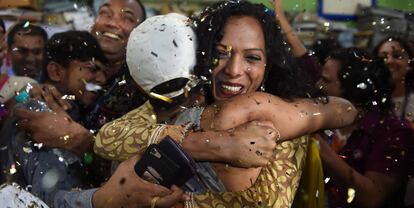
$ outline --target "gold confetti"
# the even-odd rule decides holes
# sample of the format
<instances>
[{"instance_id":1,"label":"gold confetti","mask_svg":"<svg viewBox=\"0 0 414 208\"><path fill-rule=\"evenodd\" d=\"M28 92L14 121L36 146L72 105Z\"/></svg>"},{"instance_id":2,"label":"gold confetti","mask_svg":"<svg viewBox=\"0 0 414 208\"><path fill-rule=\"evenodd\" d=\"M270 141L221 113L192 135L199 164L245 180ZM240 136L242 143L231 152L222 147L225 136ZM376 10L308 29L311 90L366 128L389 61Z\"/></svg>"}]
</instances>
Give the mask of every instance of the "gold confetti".
<instances>
[{"instance_id":1,"label":"gold confetti","mask_svg":"<svg viewBox=\"0 0 414 208\"><path fill-rule=\"evenodd\" d=\"M66 100L75 100L76 99L75 95L63 95L61 98L61 99Z\"/></svg>"},{"instance_id":2,"label":"gold confetti","mask_svg":"<svg viewBox=\"0 0 414 208\"><path fill-rule=\"evenodd\" d=\"M232 46L231 45L227 45L226 47L226 51L229 52L233 51L232 50Z\"/></svg>"},{"instance_id":3,"label":"gold confetti","mask_svg":"<svg viewBox=\"0 0 414 208\"><path fill-rule=\"evenodd\" d=\"M349 188L348 189L347 195L348 193L347 203L351 203L354 199L355 195L355 189Z\"/></svg>"},{"instance_id":4,"label":"gold confetti","mask_svg":"<svg viewBox=\"0 0 414 208\"><path fill-rule=\"evenodd\" d=\"M150 97L162 100L168 103L172 103L173 101L172 99L162 95L152 92L150 92Z\"/></svg>"},{"instance_id":5,"label":"gold confetti","mask_svg":"<svg viewBox=\"0 0 414 208\"><path fill-rule=\"evenodd\" d=\"M65 135L63 138L64 142L64 144L68 144L67 143L70 137L69 135Z\"/></svg>"},{"instance_id":6,"label":"gold confetti","mask_svg":"<svg viewBox=\"0 0 414 208\"><path fill-rule=\"evenodd\" d=\"M212 62L213 62L213 65L217 65L219 61L217 58L214 58Z\"/></svg>"}]
</instances>

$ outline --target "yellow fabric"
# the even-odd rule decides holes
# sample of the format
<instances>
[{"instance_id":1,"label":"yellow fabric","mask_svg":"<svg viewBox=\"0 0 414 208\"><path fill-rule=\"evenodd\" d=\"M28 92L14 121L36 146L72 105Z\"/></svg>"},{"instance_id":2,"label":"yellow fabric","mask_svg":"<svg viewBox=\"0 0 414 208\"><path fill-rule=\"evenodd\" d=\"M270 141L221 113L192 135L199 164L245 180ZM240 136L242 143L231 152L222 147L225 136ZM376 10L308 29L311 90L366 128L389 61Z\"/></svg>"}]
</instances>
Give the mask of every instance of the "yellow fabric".
<instances>
[{"instance_id":1,"label":"yellow fabric","mask_svg":"<svg viewBox=\"0 0 414 208\"><path fill-rule=\"evenodd\" d=\"M138 153L139 152L144 152L148 145L146 141L140 139L141 137L145 138L152 134L156 127L156 117L153 108L148 101L138 108L131 111L125 115L104 125L96 136L95 138L94 149L95 153L106 159L113 160L118 160L120 161L125 160ZM139 135L139 137L135 136Z\"/></svg>"},{"instance_id":2,"label":"yellow fabric","mask_svg":"<svg viewBox=\"0 0 414 208\"><path fill-rule=\"evenodd\" d=\"M292 207L299 208L322 208L325 204L324 180L322 164L319 153L318 141L315 137L311 137L309 142L308 153L305 166L297 194Z\"/></svg>"},{"instance_id":3,"label":"yellow fabric","mask_svg":"<svg viewBox=\"0 0 414 208\"><path fill-rule=\"evenodd\" d=\"M230 208L253 207L286 208L292 206L293 200L298 187L306 157L306 153L308 144L308 135L288 141L284 141L277 144L275 160L269 165L263 168L257 180L253 185L253 186L244 191L238 192L230 192L218 193L208 192L204 194L195 194L190 205L186 204L186 207L209 208Z\"/></svg>"},{"instance_id":4,"label":"yellow fabric","mask_svg":"<svg viewBox=\"0 0 414 208\"><path fill-rule=\"evenodd\" d=\"M291 140L277 143L275 159L271 164L263 168L256 182L249 189L240 192L210 193L193 195L193 200L189 203L185 203L190 207L212 207L216 208L247 207L274 207L276 208L291 207L302 174L303 166L305 162L308 143L308 135ZM142 106L115 120L103 126L97 134L94 149L97 154L107 159L122 161L136 154L141 155L150 144L156 143L167 134L178 140L183 138L187 127L178 125L160 125L156 124L155 114L151 105L147 102Z\"/></svg>"},{"instance_id":5,"label":"yellow fabric","mask_svg":"<svg viewBox=\"0 0 414 208\"><path fill-rule=\"evenodd\" d=\"M153 143L158 143L159 139L168 135L180 143L183 138L188 127L187 125L169 125L157 124L156 115L154 110L149 101L129 112L123 116L104 125L99 131L95 138L94 148L94 152L105 159L121 161L125 160L137 154L143 154L148 146Z\"/></svg>"}]
</instances>

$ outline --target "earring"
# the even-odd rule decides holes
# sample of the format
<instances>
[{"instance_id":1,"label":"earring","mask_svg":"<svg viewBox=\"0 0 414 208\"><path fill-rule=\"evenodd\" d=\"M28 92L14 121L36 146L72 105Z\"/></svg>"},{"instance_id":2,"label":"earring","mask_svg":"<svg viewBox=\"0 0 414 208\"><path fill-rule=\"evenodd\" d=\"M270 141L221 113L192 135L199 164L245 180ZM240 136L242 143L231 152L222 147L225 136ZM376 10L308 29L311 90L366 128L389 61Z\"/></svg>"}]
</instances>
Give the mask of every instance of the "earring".
<instances>
[{"instance_id":1,"label":"earring","mask_svg":"<svg viewBox=\"0 0 414 208\"><path fill-rule=\"evenodd\" d=\"M260 91L265 92L265 87L263 82L262 85L260 87Z\"/></svg>"}]
</instances>

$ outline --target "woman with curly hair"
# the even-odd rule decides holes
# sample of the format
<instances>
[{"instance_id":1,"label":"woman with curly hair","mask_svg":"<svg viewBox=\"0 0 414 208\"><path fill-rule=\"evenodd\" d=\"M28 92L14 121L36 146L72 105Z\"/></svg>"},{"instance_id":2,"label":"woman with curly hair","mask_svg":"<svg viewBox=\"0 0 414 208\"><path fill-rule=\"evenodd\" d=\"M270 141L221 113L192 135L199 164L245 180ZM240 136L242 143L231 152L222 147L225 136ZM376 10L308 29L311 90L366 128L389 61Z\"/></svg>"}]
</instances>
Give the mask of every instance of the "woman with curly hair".
<instances>
[{"instance_id":1,"label":"woman with curly hair","mask_svg":"<svg viewBox=\"0 0 414 208\"><path fill-rule=\"evenodd\" d=\"M291 140L290 139L313 132L321 128L337 127L352 122L354 115L353 108L347 103L334 98L326 105L319 100L301 99L306 98L315 91L310 83L299 68L293 66L292 58L284 44L282 35L270 11L262 5L253 4L243 1L219 2L206 9L194 22L198 40L197 61L195 72L205 82L204 89L207 107L198 107L182 113L177 119L177 123L185 123L189 121L196 124L195 129L204 130L200 132L188 131L177 140L197 161L212 161L198 163L204 184L190 184L198 192L192 194L192 199L186 204L194 206L229 207L241 205L243 206L290 207L297 189L306 156L308 136L304 136ZM263 168L248 168L239 165L245 160L244 156L252 151L259 156L263 153L252 148L242 155L230 155L234 158L240 157L240 161L233 163L223 160L209 160L197 157L202 151L218 149L224 151L231 152L239 138L233 138L241 135L234 132L234 128L252 120L266 123L275 128L276 151L269 164L262 164ZM130 135L134 138L143 138L135 132L128 133L122 127L131 122L131 118L139 118L135 113L105 125L98 135L95 150L102 156L112 159L125 158L126 151L118 151L118 146L105 145L109 141L119 144L126 140L121 135ZM169 127L162 126L146 134L151 135L150 141L157 142L161 140L163 135L178 135ZM214 136L201 136L211 131L218 131L223 135L230 134L227 140L232 142L233 146L214 145ZM130 151L129 157L145 149L145 142L132 142L131 147L137 151ZM341 120L337 113L342 114L346 120ZM106 149L117 151L106 152ZM162 56L157 52L157 58ZM209 157L214 156L210 151ZM277 120L283 116L284 120ZM198 151L194 151L198 145Z\"/></svg>"},{"instance_id":2,"label":"woman with curly hair","mask_svg":"<svg viewBox=\"0 0 414 208\"><path fill-rule=\"evenodd\" d=\"M414 52L412 48L407 41L401 38L393 37L388 37L380 42L374 49L373 54L376 57L383 58L386 65L387 65L392 77L392 84L394 85L394 89L392 93L392 100L395 106L395 113L402 118L406 118L410 121L414 121L414 99L413 86L414 78L412 70L414 66L413 58L414 60Z\"/></svg>"}]
</instances>

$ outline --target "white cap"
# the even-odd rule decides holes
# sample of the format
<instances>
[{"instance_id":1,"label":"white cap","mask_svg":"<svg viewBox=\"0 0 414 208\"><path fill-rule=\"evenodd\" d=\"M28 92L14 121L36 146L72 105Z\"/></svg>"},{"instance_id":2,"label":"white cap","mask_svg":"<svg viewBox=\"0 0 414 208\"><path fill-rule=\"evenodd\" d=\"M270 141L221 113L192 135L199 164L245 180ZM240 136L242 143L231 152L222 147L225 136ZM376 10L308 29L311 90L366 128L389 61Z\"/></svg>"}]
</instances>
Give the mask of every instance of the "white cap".
<instances>
[{"instance_id":1,"label":"white cap","mask_svg":"<svg viewBox=\"0 0 414 208\"><path fill-rule=\"evenodd\" d=\"M164 15L154 16L147 19L131 32L128 42L126 58L130 73L132 77L139 86L148 93L156 86L170 80L177 78L186 78L190 80L194 80L193 69L196 63L196 36L191 26L191 21L185 16L174 13ZM183 90L173 92L163 95L171 98L182 94Z\"/></svg>"}]
</instances>

